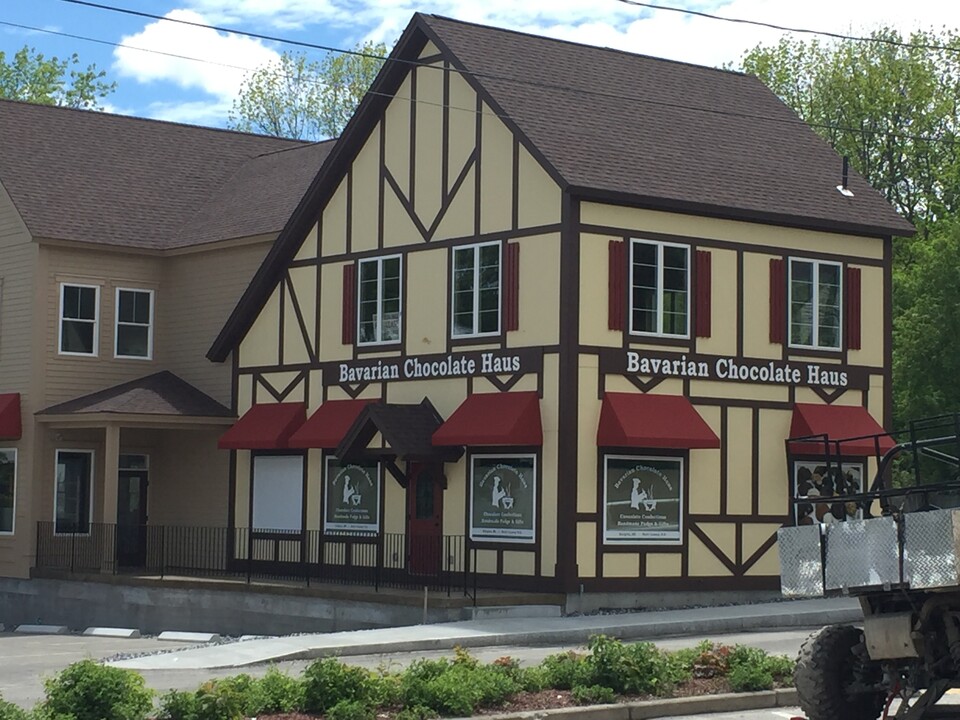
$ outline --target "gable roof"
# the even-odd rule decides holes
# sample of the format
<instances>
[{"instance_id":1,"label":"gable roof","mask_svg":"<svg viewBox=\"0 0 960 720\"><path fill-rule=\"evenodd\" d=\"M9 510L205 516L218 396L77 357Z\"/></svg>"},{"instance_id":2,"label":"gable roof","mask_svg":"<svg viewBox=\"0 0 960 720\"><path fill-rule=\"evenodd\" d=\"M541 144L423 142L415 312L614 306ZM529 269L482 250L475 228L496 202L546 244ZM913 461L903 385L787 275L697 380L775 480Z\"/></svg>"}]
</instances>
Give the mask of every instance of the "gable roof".
<instances>
[{"instance_id":1,"label":"gable roof","mask_svg":"<svg viewBox=\"0 0 960 720\"><path fill-rule=\"evenodd\" d=\"M852 168L847 183L854 197L846 197L837 190L842 174L842 159L754 76L462 22L419 13L414 16L289 223L272 248L206 357L221 363L240 339L275 287L287 263L294 257L318 212L333 191L429 39L478 92L566 193L582 198L692 214L868 236L913 235L914 229Z\"/></svg>"},{"instance_id":2,"label":"gable roof","mask_svg":"<svg viewBox=\"0 0 960 720\"><path fill-rule=\"evenodd\" d=\"M0 100L0 179L33 237L138 249L161 250L281 230L332 146L332 142L316 144L104 113ZM243 206L245 212L215 219L211 215ZM253 181L262 181L263 192L252 190Z\"/></svg>"}]
</instances>

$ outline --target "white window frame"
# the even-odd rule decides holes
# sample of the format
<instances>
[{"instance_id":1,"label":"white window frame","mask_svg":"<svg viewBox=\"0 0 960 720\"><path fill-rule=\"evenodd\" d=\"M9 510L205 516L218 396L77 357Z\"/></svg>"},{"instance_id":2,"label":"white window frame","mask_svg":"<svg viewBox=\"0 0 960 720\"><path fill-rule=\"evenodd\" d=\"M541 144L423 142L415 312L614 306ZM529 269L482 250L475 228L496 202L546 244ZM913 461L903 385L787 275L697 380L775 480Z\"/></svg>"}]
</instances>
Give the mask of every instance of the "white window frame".
<instances>
[{"instance_id":1,"label":"white window frame","mask_svg":"<svg viewBox=\"0 0 960 720\"><path fill-rule=\"evenodd\" d=\"M250 531L254 533L280 533L295 536L302 534L305 530L303 514L304 510L304 499L303 495L307 484L305 455L296 453L286 454L270 454L252 454L250 466L251 499L250 514ZM268 465L274 461L293 461L299 465L299 493L297 500L299 506L296 518L291 524L296 526L285 527L267 526L262 519L258 519L258 513L256 500L258 496L257 483L257 475L258 463L262 468L264 463ZM269 482L270 475L263 475L261 482ZM276 510L271 506L270 511Z\"/></svg>"},{"instance_id":2,"label":"white window frame","mask_svg":"<svg viewBox=\"0 0 960 720\"><path fill-rule=\"evenodd\" d=\"M686 459L681 456L636 455L617 453L601 453L601 459L603 471L603 493L602 504L603 516L602 537L604 545L617 546L633 545L638 546L668 546L677 547L685 544L686 525L684 512L686 499L685 494L686 471L687 463ZM664 540L645 538L612 538L608 536L609 531L607 514L608 498L608 460L627 460L632 462L651 461L666 461L679 463L680 471L678 501L679 505L678 510L679 536L678 540Z\"/></svg>"},{"instance_id":3,"label":"white window frame","mask_svg":"<svg viewBox=\"0 0 960 720\"><path fill-rule=\"evenodd\" d=\"M144 360L153 360L154 329L155 291L151 289L121 287L117 287L115 291L114 351L114 358L119 359ZM143 327L142 323L130 322L121 322L120 317L120 292L131 292L148 294L150 299L150 307L149 320L147 326L147 352L146 356L128 355L120 355L119 350L119 330L121 325L131 327Z\"/></svg>"},{"instance_id":4,"label":"white window frame","mask_svg":"<svg viewBox=\"0 0 960 720\"><path fill-rule=\"evenodd\" d=\"M17 487L18 483L18 452L16 448L0 448L0 453L8 454L12 454L13 458L13 502L12 509L11 526L9 531L0 529L0 536L15 536L16 528Z\"/></svg>"},{"instance_id":5,"label":"white window frame","mask_svg":"<svg viewBox=\"0 0 960 720\"><path fill-rule=\"evenodd\" d=\"M451 338L458 339L466 339L498 336L502 333L503 313L503 247L500 241L489 242L452 247L450 274L451 279L450 316L450 326ZM498 246L498 285L497 330L483 333L477 331L480 325L479 280L480 266L479 259L481 247ZM456 258L457 252L471 250L474 256L473 301L473 313L472 324L475 331L471 333L456 334L455 305L455 280Z\"/></svg>"},{"instance_id":6,"label":"white window frame","mask_svg":"<svg viewBox=\"0 0 960 720\"><path fill-rule=\"evenodd\" d=\"M404 289L403 276L403 256L398 254L361 259L357 263L356 290L356 345L365 347L378 346L393 346L402 342L403 334ZM398 259L399 281L398 338L390 340L383 340L383 262L392 259ZM377 263L377 311L376 318L378 339L374 341L361 341L361 308L363 265L369 263Z\"/></svg>"},{"instance_id":7,"label":"white window frame","mask_svg":"<svg viewBox=\"0 0 960 720\"><path fill-rule=\"evenodd\" d=\"M630 238L630 252L627 283L629 296L628 304L629 310L629 326L631 335L647 337L655 337L679 339L690 339L692 283L691 260L691 246L686 244L640 238ZM657 246L657 330L653 332L638 330L634 329L634 283L633 274L635 246L639 244ZM687 265L686 272L687 281L686 286L687 299L685 331L681 334L667 333L663 331L664 319L664 270L663 251L665 247L680 248L686 252Z\"/></svg>"},{"instance_id":8,"label":"white window frame","mask_svg":"<svg viewBox=\"0 0 960 720\"><path fill-rule=\"evenodd\" d=\"M796 258L791 257L788 262L787 285L787 335L788 347L797 349L836 352L842 351L844 342L844 317L845 313L844 302L844 272L843 263L835 261L804 258ZM806 345L792 342L793 314L793 269L794 263L804 263L813 265L812 320L812 344ZM820 268L823 264L837 267L839 271L839 285L838 308L839 313L838 342L836 346L827 346L819 344L819 286Z\"/></svg>"},{"instance_id":9,"label":"white window frame","mask_svg":"<svg viewBox=\"0 0 960 720\"><path fill-rule=\"evenodd\" d=\"M100 286L73 282L61 282L59 296L58 338L57 345L58 355L80 357L99 357L100 303ZM63 350L63 326L65 319L74 322L92 322L84 319L64 318L64 295L66 287L72 287L94 289L95 293L95 313L93 322L93 348L91 353L72 352Z\"/></svg>"},{"instance_id":10,"label":"white window frame","mask_svg":"<svg viewBox=\"0 0 960 720\"><path fill-rule=\"evenodd\" d=\"M88 449L60 448L55 450L53 501L53 524L54 536L68 536L72 535L85 536L90 536L94 522L93 517L96 472L95 463L95 451ZM88 528L87 533L65 533L57 531L57 468L59 464L60 453L69 453L86 454L90 456L89 487Z\"/></svg>"}]
</instances>

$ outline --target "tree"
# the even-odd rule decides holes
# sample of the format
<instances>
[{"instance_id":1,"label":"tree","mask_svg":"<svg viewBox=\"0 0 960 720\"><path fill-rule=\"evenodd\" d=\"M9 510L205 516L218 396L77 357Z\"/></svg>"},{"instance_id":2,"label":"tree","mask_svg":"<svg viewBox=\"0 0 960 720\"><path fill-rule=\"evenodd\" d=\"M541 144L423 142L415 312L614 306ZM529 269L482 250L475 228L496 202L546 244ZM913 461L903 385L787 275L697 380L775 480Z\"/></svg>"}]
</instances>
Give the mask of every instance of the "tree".
<instances>
[{"instance_id":1,"label":"tree","mask_svg":"<svg viewBox=\"0 0 960 720\"><path fill-rule=\"evenodd\" d=\"M10 58L0 50L0 98L16 100L39 104L89 109L99 109L101 100L116 91L116 83L106 80L106 71L98 70L95 63L81 69L78 54L62 60L55 56L48 59L31 47L25 46Z\"/></svg>"},{"instance_id":2,"label":"tree","mask_svg":"<svg viewBox=\"0 0 960 720\"><path fill-rule=\"evenodd\" d=\"M329 53L319 62L309 60L305 54L284 52L278 61L258 68L246 78L230 114L230 126L236 130L262 133L282 137L312 140L335 137L340 134L379 71L387 51L386 45L369 43L356 46L352 53Z\"/></svg>"}]
</instances>

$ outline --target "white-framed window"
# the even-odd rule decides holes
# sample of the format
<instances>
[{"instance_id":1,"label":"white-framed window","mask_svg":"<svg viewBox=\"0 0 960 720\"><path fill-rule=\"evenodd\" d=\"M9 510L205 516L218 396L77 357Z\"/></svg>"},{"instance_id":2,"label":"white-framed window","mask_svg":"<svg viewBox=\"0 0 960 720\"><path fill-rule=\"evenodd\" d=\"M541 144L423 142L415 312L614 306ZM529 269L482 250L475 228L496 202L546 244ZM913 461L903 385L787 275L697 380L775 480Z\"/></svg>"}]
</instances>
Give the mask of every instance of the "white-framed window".
<instances>
[{"instance_id":1,"label":"white-framed window","mask_svg":"<svg viewBox=\"0 0 960 720\"><path fill-rule=\"evenodd\" d=\"M475 337L500 334L501 325L501 290L502 282L501 259L501 243L493 242L454 248L453 255L451 334L455 338Z\"/></svg>"},{"instance_id":2,"label":"white-framed window","mask_svg":"<svg viewBox=\"0 0 960 720\"><path fill-rule=\"evenodd\" d=\"M128 359L151 359L153 354L153 337L154 291L136 289L116 288L115 358Z\"/></svg>"},{"instance_id":3,"label":"white-framed window","mask_svg":"<svg viewBox=\"0 0 960 720\"><path fill-rule=\"evenodd\" d=\"M537 478L537 459L535 454L490 453L472 455L470 461L470 499L469 532L471 540L511 543L534 543L536 538Z\"/></svg>"},{"instance_id":4,"label":"white-framed window","mask_svg":"<svg viewBox=\"0 0 960 720\"><path fill-rule=\"evenodd\" d=\"M93 507L93 491L92 484L94 468L94 451L88 450L57 449L56 454L56 461L54 507L55 534L89 534Z\"/></svg>"},{"instance_id":5,"label":"white-framed window","mask_svg":"<svg viewBox=\"0 0 960 720\"><path fill-rule=\"evenodd\" d=\"M15 528L16 487L17 471L17 449L0 449L0 535L13 535Z\"/></svg>"},{"instance_id":6,"label":"white-framed window","mask_svg":"<svg viewBox=\"0 0 960 720\"><path fill-rule=\"evenodd\" d=\"M683 543L683 484L684 462L682 457L665 457L622 455L604 455L604 514L603 539L606 544L640 544L679 545Z\"/></svg>"},{"instance_id":7,"label":"white-framed window","mask_svg":"<svg viewBox=\"0 0 960 720\"><path fill-rule=\"evenodd\" d=\"M363 345L390 344L400 342L401 332L402 293L401 282L401 257L397 255L387 257L359 260L358 303L358 344Z\"/></svg>"},{"instance_id":8,"label":"white-framed window","mask_svg":"<svg viewBox=\"0 0 960 720\"><path fill-rule=\"evenodd\" d=\"M826 261L806 260L791 258L789 262L789 322L791 347L830 350L840 350L842 341L841 325L843 292L841 263Z\"/></svg>"},{"instance_id":9,"label":"white-framed window","mask_svg":"<svg viewBox=\"0 0 960 720\"><path fill-rule=\"evenodd\" d=\"M257 455L253 457L252 529L256 531L299 532L303 529L303 517L304 457L300 455Z\"/></svg>"},{"instance_id":10,"label":"white-framed window","mask_svg":"<svg viewBox=\"0 0 960 720\"><path fill-rule=\"evenodd\" d=\"M689 337L690 306L690 246L680 244L642 239L633 239L630 244L630 330L631 334L685 338Z\"/></svg>"},{"instance_id":11,"label":"white-framed window","mask_svg":"<svg viewBox=\"0 0 960 720\"><path fill-rule=\"evenodd\" d=\"M98 356L99 336L99 286L63 283L60 287L60 299L58 348L61 355Z\"/></svg>"}]
</instances>

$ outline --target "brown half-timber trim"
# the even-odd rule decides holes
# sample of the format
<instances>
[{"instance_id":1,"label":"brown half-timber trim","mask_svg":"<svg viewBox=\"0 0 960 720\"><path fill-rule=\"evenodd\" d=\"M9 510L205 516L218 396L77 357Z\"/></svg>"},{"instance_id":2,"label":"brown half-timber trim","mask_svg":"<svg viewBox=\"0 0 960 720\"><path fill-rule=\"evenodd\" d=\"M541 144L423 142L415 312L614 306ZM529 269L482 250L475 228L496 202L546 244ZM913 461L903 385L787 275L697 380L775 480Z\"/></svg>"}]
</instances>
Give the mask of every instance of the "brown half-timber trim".
<instances>
[{"instance_id":1,"label":"brown half-timber trim","mask_svg":"<svg viewBox=\"0 0 960 720\"><path fill-rule=\"evenodd\" d=\"M732 576L727 577L707 576L688 576L684 567L682 576L665 578L657 577L645 577L640 585L636 578L583 578L582 583L584 592L621 592L635 594L639 593L690 592L692 588L700 592L736 591L776 591L780 589L780 579L776 576L760 576L754 577Z\"/></svg>"},{"instance_id":2,"label":"brown half-timber trim","mask_svg":"<svg viewBox=\"0 0 960 720\"><path fill-rule=\"evenodd\" d=\"M883 283L884 287L883 311L884 327L884 371L883 402L883 427L888 431L894 428L892 390L893 355L892 320L893 309L892 290L893 242L891 237L886 237L884 241Z\"/></svg>"},{"instance_id":3,"label":"brown half-timber trim","mask_svg":"<svg viewBox=\"0 0 960 720\"><path fill-rule=\"evenodd\" d=\"M514 231L519 227L519 209L520 205L519 198L519 176L520 154L520 142L518 137L515 133L513 136L512 159L512 190L511 226Z\"/></svg>"},{"instance_id":4,"label":"brown half-timber trim","mask_svg":"<svg viewBox=\"0 0 960 720\"><path fill-rule=\"evenodd\" d=\"M441 162L441 185L442 197L445 202L449 195L449 141L450 119L450 62L444 61L443 66L442 99L443 105L442 109Z\"/></svg>"},{"instance_id":5,"label":"brown half-timber trim","mask_svg":"<svg viewBox=\"0 0 960 720\"><path fill-rule=\"evenodd\" d=\"M378 215L377 232L377 247L378 251L382 251L384 247L385 203L386 183L386 152L385 148L386 144L386 114L384 114L379 123L379 145L378 176L377 180L378 186L378 203L377 211ZM318 251L318 263L323 254Z\"/></svg>"},{"instance_id":6,"label":"brown half-timber trim","mask_svg":"<svg viewBox=\"0 0 960 720\"><path fill-rule=\"evenodd\" d=\"M736 277L737 287L736 340L737 356L744 356L745 325L744 316L745 312L744 307L744 289L745 281L744 258L744 252L740 249L737 253Z\"/></svg>"},{"instance_id":7,"label":"brown half-timber trim","mask_svg":"<svg viewBox=\"0 0 960 720\"><path fill-rule=\"evenodd\" d=\"M720 483L719 514L725 517L728 513L727 493L728 495L728 461L729 431L728 406L725 404L720 406L720 471L719 475Z\"/></svg>"},{"instance_id":8,"label":"brown half-timber trim","mask_svg":"<svg viewBox=\"0 0 960 720\"><path fill-rule=\"evenodd\" d=\"M725 554L702 529L695 525L691 525L688 531L690 535L696 536L704 545L728 570L733 577L739 575L737 566L735 562L729 558Z\"/></svg>"},{"instance_id":9,"label":"brown half-timber trim","mask_svg":"<svg viewBox=\"0 0 960 720\"><path fill-rule=\"evenodd\" d=\"M773 533L752 555L743 562L740 568L740 574L743 575L748 571L772 548L777 544L777 533Z\"/></svg>"},{"instance_id":10,"label":"brown half-timber trim","mask_svg":"<svg viewBox=\"0 0 960 720\"><path fill-rule=\"evenodd\" d=\"M289 273L287 273L285 279L287 290L302 337L308 356L312 362L318 362L318 356L313 342L310 337L295 288ZM285 335L285 330L283 325L281 325L281 335Z\"/></svg>"},{"instance_id":11,"label":"brown half-timber trim","mask_svg":"<svg viewBox=\"0 0 960 720\"><path fill-rule=\"evenodd\" d=\"M474 150L477 154L477 161L474 176L474 236L479 237L481 234L481 211L482 203L481 180L483 162L482 161L482 124L483 112L482 114L483 102L481 96L477 92L476 101L475 128L475 141Z\"/></svg>"},{"instance_id":12,"label":"brown half-timber trim","mask_svg":"<svg viewBox=\"0 0 960 720\"><path fill-rule=\"evenodd\" d=\"M751 514L755 515L759 514L760 476L760 410L754 406L751 413L752 429L751 454Z\"/></svg>"},{"instance_id":13,"label":"brown half-timber trim","mask_svg":"<svg viewBox=\"0 0 960 720\"><path fill-rule=\"evenodd\" d=\"M410 114L409 143L409 183L407 196L409 200L409 206L408 211L415 220L415 190L416 168L417 89L418 66L413 66L409 71L410 83L410 97L409 110ZM400 194L399 188L395 188L399 196Z\"/></svg>"},{"instance_id":14,"label":"brown half-timber trim","mask_svg":"<svg viewBox=\"0 0 960 720\"><path fill-rule=\"evenodd\" d=\"M428 238L428 230L416 214L412 200L406 197L388 168L384 168L384 176L388 184L425 242ZM358 255L353 257L360 257ZM378 248L377 252L380 252Z\"/></svg>"}]
</instances>

